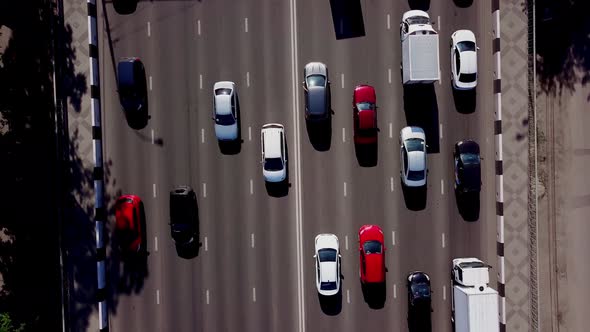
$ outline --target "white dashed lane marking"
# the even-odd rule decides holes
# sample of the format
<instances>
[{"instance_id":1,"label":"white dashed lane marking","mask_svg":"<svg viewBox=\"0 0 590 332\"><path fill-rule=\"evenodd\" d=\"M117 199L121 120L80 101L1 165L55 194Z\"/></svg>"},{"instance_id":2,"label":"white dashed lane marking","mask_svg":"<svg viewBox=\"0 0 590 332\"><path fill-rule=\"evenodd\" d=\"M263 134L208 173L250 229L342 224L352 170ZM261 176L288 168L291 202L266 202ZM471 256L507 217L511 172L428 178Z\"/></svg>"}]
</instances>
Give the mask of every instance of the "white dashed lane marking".
<instances>
[{"instance_id":1,"label":"white dashed lane marking","mask_svg":"<svg viewBox=\"0 0 590 332\"><path fill-rule=\"evenodd\" d=\"M443 286L443 300L446 300L446 286Z\"/></svg>"},{"instance_id":2,"label":"white dashed lane marking","mask_svg":"<svg viewBox=\"0 0 590 332\"><path fill-rule=\"evenodd\" d=\"M152 187L153 191L153 197L156 198L157 196L156 184L154 182L153 185L153 189Z\"/></svg>"},{"instance_id":3,"label":"white dashed lane marking","mask_svg":"<svg viewBox=\"0 0 590 332\"><path fill-rule=\"evenodd\" d=\"M253 140L252 139L252 135L251 126L249 126L248 129L248 133L249 141Z\"/></svg>"},{"instance_id":4,"label":"white dashed lane marking","mask_svg":"<svg viewBox=\"0 0 590 332\"><path fill-rule=\"evenodd\" d=\"M247 87L250 87L250 75L248 71L246 74Z\"/></svg>"},{"instance_id":5,"label":"white dashed lane marking","mask_svg":"<svg viewBox=\"0 0 590 332\"><path fill-rule=\"evenodd\" d=\"M444 179L441 179L441 195L444 195Z\"/></svg>"},{"instance_id":6,"label":"white dashed lane marking","mask_svg":"<svg viewBox=\"0 0 590 332\"><path fill-rule=\"evenodd\" d=\"M156 291L156 302L159 306L160 302L160 292L158 288Z\"/></svg>"},{"instance_id":7,"label":"white dashed lane marking","mask_svg":"<svg viewBox=\"0 0 590 332\"><path fill-rule=\"evenodd\" d=\"M347 184L348 183L344 182L343 187L343 192L345 198L347 195Z\"/></svg>"},{"instance_id":8,"label":"white dashed lane marking","mask_svg":"<svg viewBox=\"0 0 590 332\"><path fill-rule=\"evenodd\" d=\"M151 129L151 143L154 144L155 140L155 134L153 129Z\"/></svg>"},{"instance_id":9,"label":"white dashed lane marking","mask_svg":"<svg viewBox=\"0 0 590 332\"><path fill-rule=\"evenodd\" d=\"M389 137L392 138L393 138L393 127L391 121L389 124Z\"/></svg>"},{"instance_id":10,"label":"white dashed lane marking","mask_svg":"<svg viewBox=\"0 0 590 332\"><path fill-rule=\"evenodd\" d=\"M203 127L201 130L201 139L202 143L205 143L205 130Z\"/></svg>"},{"instance_id":11,"label":"white dashed lane marking","mask_svg":"<svg viewBox=\"0 0 590 332\"><path fill-rule=\"evenodd\" d=\"M342 139L345 144L346 141L346 134L344 126L342 129Z\"/></svg>"},{"instance_id":12,"label":"white dashed lane marking","mask_svg":"<svg viewBox=\"0 0 590 332\"><path fill-rule=\"evenodd\" d=\"M441 244L442 248L445 248L445 233L442 233L441 236Z\"/></svg>"},{"instance_id":13,"label":"white dashed lane marking","mask_svg":"<svg viewBox=\"0 0 590 332\"><path fill-rule=\"evenodd\" d=\"M388 83L391 84L392 82L392 72L390 67L388 70Z\"/></svg>"},{"instance_id":14,"label":"white dashed lane marking","mask_svg":"<svg viewBox=\"0 0 590 332\"><path fill-rule=\"evenodd\" d=\"M210 298L209 291L207 288L206 293L206 304L209 304L210 302Z\"/></svg>"},{"instance_id":15,"label":"white dashed lane marking","mask_svg":"<svg viewBox=\"0 0 590 332\"><path fill-rule=\"evenodd\" d=\"M149 21L147 23L147 36L150 37L151 35L151 25Z\"/></svg>"},{"instance_id":16,"label":"white dashed lane marking","mask_svg":"<svg viewBox=\"0 0 590 332\"><path fill-rule=\"evenodd\" d=\"M387 30L390 30L391 27L390 22L390 14L387 14Z\"/></svg>"},{"instance_id":17,"label":"white dashed lane marking","mask_svg":"<svg viewBox=\"0 0 590 332\"><path fill-rule=\"evenodd\" d=\"M250 193L252 196L253 192L253 179L250 179L249 181L250 189Z\"/></svg>"},{"instance_id":18,"label":"white dashed lane marking","mask_svg":"<svg viewBox=\"0 0 590 332\"><path fill-rule=\"evenodd\" d=\"M394 298L397 298L397 286L395 283L393 286L393 294Z\"/></svg>"},{"instance_id":19,"label":"white dashed lane marking","mask_svg":"<svg viewBox=\"0 0 590 332\"><path fill-rule=\"evenodd\" d=\"M390 179L390 189L392 193L394 190L394 179L392 176Z\"/></svg>"},{"instance_id":20,"label":"white dashed lane marking","mask_svg":"<svg viewBox=\"0 0 590 332\"><path fill-rule=\"evenodd\" d=\"M206 183L203 183L203 197L206 198L207 194L207 190Z\"/></svg>"},{"instance_id":21,"label":"white dashed lane marking","mask_svg":"<svg viewBox=\"0 0 590 332\"><path fill-rule=\"evenodd\" d=\"M152 81L152 76L149 76L149 90L152 91L152 86L153 88Z\"/></svg>"},{"instance_id":22,"label":"white dashed lane marking","mask_svg":"<svg viewBox=\"0 0 590 332\"><path fill-rule=\"evenodd\" d=\"M199 74L199 85L200 89L203 89L203 79L202 74Z\"/></svg>"},{"instance_id":23,"label":"white dashed lane marking","mask_svg":"<svg viewBox=\"0 0 590 332\"><path fill-rule=\"evenodd\" d=\"M395 231L392 231L392 245L395 245Z\"/></svg>"},{"instance_id":24,"label":"white dashed lane marking","mask_svg":"<svg viewBox=\"0 0 590 332\"><path fill-rule=\"evenodd\" d=\"M343 90L344 88L344 73L342 73L341 76L341 86Z\"/></svg>"},{"instance_id":25,"label":"white dashed lane marking","mask_svg":"<svg viewBox=\"0 0 590 332\"><path fill-rule=\"evenodd\" d=\"M252 292L253 302L256 302L256 289L254 288L253 287Z\"/></svg>"},{"instance_id":26,"label":"white dashed lane marking","mask_svg":"<svg viewBox=\"0 0 590 332\"><path fill-rule=\"evenodd\" d=\"M349 249L348 244L348 236L345 236L345 249L348 250Z\"/></svg>"},{"instance_id":27,"label":"white dashed lane marking","mask_svg":"<svg viewBox=\"0 0 590 332\"><path fill-rule=\"evenodd\" d=\"M154 238L154 251L157 252L158 250L158 239L156 235Z\"/></svg>"},{"instance_id":28,"label":"white dashed lane marking","mask_svg":"<svg viewBox=\"0 0 590 332\"><path fill-rule=\"evenodd\" d=\"M442 123L439 123L439 137L441 141L443 138L443 127Z\"/></svg>"},{"instance_id":29,"label":"white dashed lane marking","mask_svg":"<svg viewBox=\"0 0 590 332\"><path fill-rule=\"evenodd\" d=\"M197 20L197 33L200 37L201 33L201 24L200 20Z\"/></svg>"},{"instance_id":30,"label":"white dashed lane marking","mask_svg":"<svg viewBox=\"0 0 590 332\"><path fill-rule=\"evenodd\" d=\"M254 233L251 233L251 247L254 248L255 246L255 237Z\"/></svg>"},{"instance_id":31,"label":"white dashed lane marking","mask_svg":"<svg viewBox=\"0 0 590 332\"><path fill-rule=\"evenodd\" d=\"M204 243L205 251L208 251L208 239L205 235L204 239Z\"/></svg>"},{"instance_id":32,"label":"white dashed lane marking","mask_svg":"<svg viewBox=\"0 0 590 332\"><path fill-rule=\"evenodd\" d=\"M244 23L245 32L247 33L248 31L248 18L245 18Z\"/></svg>"},{"instance_id":33,"label":"white dashed lane marking","mask_svg":"<svg viewBox=\"0 0 590 332\"><path fill-rule=\"evenodd\" d=\"M350 303L350 292L348 288L347 291L347 303Z\"/></svg>"}]
</instances>

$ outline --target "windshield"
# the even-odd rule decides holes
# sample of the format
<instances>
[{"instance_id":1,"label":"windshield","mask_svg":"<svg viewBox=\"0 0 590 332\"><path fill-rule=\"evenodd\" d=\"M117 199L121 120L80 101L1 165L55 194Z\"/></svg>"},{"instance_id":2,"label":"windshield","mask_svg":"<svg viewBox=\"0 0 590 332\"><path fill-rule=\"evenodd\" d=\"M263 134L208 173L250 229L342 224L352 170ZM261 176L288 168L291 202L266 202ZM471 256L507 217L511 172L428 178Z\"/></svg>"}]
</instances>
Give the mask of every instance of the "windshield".
<instances>
[{"instance_id":1,"label":"windshield","mask_svg":"<svg viewBox=\"0 0 590 332\"><path fill-rule=\"evenodd\" d=\"M429 19L429 18L421 16L415 16L407 18L407 22L411 25L416 24L430 24Z\"/></svg>"},{"instance_id":2,"label":"windshield","mask_svg":"<svg viewBox=\"0 0 590 332\"><path fill-rule=\"evenodd\" d=\"M381 254L382 252L382 247L380 242L379 241L371 240L373 241L368 241L363 244L363 249L366 255L367 254L375 254L373 253Z\"/></svg>"},{"instance_id":3,"label":"windshield","mask_svg":"<svg viewBox=\"0 0 590 332\"><path fill-rule=\"evenodd\" d=\"M463 164L468 165L472 164L476 165L480 164L480 156L476 154L468 153L466 153L461 155L461 159L463 163Z\"/></svg>"},{"instance_id":4,"label":"windshield","mask_svg":"<svg viewBox=\"0 0 590 332\"><path fill-rule=\"evenodd\" d=\"M216 124L225 126L232 125L236 122L231 114L216 114L215 117L215 122Z\"/></svg>"},{"instance_id":5,"label":"windshield","mask_svg":"<svg viewBox=\"0 0 590 332\"><path fill-rule=\"evenodd\" d=\"M359 111L366 110L373 110L375 109L375 105L372 103L366 102L356 103L357 108Z\"/></svg>"},{"instance_id":6,"label":"windshield","mask_svg":"<svg viewBox=\"0 0 590 332\"><path fill-rule=\"evenodd\" d=\"M416 138L412 138L407 140L406 141L406 148L408 152L419 151L424 151L424 142L422 139Z\"/></svg>"},{"instance_id":7,"label":"windshield","mask_svg":"<svg viewBox=\"0 0 590 332\"><path fill-rule=\"evenodd\" d=\"M322 249L320 250L319 250L318 254L320 262L332 262L336 261L336 257L337 253L335 249Z\"/></svg>"},{"instance_id":8,"label":"windshield","mask_svg":"<svg viewBox=\"0 0 590 332\"><path fill-rule=\"evenodd\" d=\"M460 52L469 51L475 51L476 49L475 43L470 41L462 41L464 42L460 42L457 44L457 48L458 48Z\"/></svg>"},{"instance_id":9,"label":"windshield","mask_svg":"<svg viewBox=\"0 0 590 332\"><path fill-rule=\"evenodd\" d=\"M475 81L476 79L476 74L474 73L470 73L472 74L460 74L459 79L460 82L466 83L470 83Z\"/></svg>"},{"instance_id":10,"label":"windshield","mask_svg":"<svg viewBox=\"0 0 590 332\"><path fill-rule=\"evenodd\" d=\"M264 164L264 169L268 171L279 171L283 169L283 166L281 158L266 158Z\"/></svg>"},{"instance_id":11,"label":"windshield","mask_svg":"<svg viewBox=\"0 0 590 332\"><path fill-rule=\"evenodd\" d=\"M410 170L408 174L408 180L415 181L423 180L424 178L424 171L414 171Z\"/></svg>"},{"instance_id":12,"label":"windshield","mask_svg":"<svg viewBox=\"0 0 590 332\"><path fill-rule=\"evenodd\" d=\"M425 284L421 283L423 284L412 284L411 286L411 290L415 298L426 298L430 297L430 291L429 287Z\"/></svg>"},{"instance_id":13,"label":"windshield","mask_svg":"<svg viewBox=\"0 0 590 332\"><path fill-rule=\"evenodd\" d=\"M310 87L321 86L321 87L325 86L325 77L321 75L312 75L307 78L307 86Z\"/></svg>"},{"instance_id":14,"label":"windshield","mask_svg":"<svg viewBox=\"0 0 590 332\"><path fill-rule=\"evenodd\" d=\"M321 282L320 287L321 290L335 290L336 288L336 282Z\"/></svg>"}]
</instances>

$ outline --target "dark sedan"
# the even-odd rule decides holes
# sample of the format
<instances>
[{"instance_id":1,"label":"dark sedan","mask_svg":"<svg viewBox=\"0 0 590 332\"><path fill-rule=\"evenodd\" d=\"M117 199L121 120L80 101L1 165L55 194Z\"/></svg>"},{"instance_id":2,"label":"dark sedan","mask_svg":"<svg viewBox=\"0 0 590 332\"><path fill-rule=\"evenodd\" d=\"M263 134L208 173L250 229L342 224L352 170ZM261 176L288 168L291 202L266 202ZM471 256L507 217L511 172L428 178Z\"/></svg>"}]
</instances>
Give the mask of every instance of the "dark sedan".
<instances>
[{"instance_id":1,"label":"dark sedan","mask_svg":"<svg viewBox=\"0 0 590 332\"><path fill-rule=\"evenodd\" d=\"M431 289L429 276L425 273L420 271L409 273L407 280L408 302L408 327L410 331L415 331L426 332L431 331Z\"/></svg>"},{"instance_id":2,"label":"dark sedan","mask_svg":"<svg viewBox=\"0 0 590 332\"><path fill-rule=\"evenodd\" d=\"M455 181L454 188L460 193L470 193L468 192L479 193L481 190L481 165L480 150L478 144L472 140L464 140L458 142L455 144L453 153L454 157Z\"/></svg>"}]
</instances>

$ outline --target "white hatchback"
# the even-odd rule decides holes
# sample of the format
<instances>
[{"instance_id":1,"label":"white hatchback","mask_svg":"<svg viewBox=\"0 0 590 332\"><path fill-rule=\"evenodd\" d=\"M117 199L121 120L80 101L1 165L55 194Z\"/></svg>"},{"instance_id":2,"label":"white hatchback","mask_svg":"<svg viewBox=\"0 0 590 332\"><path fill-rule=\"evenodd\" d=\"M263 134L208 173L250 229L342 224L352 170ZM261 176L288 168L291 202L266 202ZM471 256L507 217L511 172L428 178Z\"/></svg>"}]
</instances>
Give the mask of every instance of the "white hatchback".
<instances>
[{"instance_id":1,"label":"white hatchback","mask_svg":"<svg viewBox=\"0 0 590 332\"><path fill-rule=\"evenodd\" d=\"M460 90L467 90L474 89L477 85L477 47L474 33L469 30L457 30L451 36L450 50L451 52L451 62L452 82L453 88Z\"/></svg>"},{"instance_id":2,"label":"white hatchback","mask_svg":"<svg viewBox=\"0 0 590 332\"><path fill-rule=\"evenodd\" d=\"M402 182L406 187L421 187L426 185L427 175L427 155L425 138L425 134L422 128L412 126L403 128L400 132L400 155L401 163L400 174Z\"/></svg>"},{"instance_id":3,"label":"white hatchback","mask_svg":"<svg viewBox=\"0 0 590 332\"><path fill-rule=\"evenodd\" d=\"M340 261L339 244L337 236L333 234L318 234L315 239L315 256L314 254L316 269L316 285L319 295L328 296L336 295L340 290L340 278L341 274L340 267Z\"/></svg>"},{"instance_id":4,"label":"white hatchback","mask_svg":"<svg viewBox=\"0 0 590 332\"><path fill-rule=\"evenodd\" d=\"M261 147L263 170L263 174L265 181L274 183L284 181L287 177L287 167L286 144L284 130L284 126L276 123L264 124L261 131Z\"/></svg>"},{"instance_id":5,"label":"white hatchback","mask_svg":"<svg viewBox=\"0 0 590 332\"><path fill-rule=\"evenodd\" d=\"M216 136L219 141L232 141L238 139L239 134L238 129L237 91L235 83L228 81L222 81L214 84L214 110L215 132Z\"/></svg>"}]
</instances>

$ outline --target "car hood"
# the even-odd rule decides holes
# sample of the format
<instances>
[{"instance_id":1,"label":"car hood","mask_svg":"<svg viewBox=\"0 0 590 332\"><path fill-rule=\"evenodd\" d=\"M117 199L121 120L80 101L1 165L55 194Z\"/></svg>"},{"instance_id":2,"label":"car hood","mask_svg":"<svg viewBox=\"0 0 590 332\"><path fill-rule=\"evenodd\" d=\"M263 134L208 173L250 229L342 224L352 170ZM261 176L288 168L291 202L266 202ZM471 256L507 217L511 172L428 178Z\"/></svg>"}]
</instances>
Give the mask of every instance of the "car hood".
<instances>
[{"instance_id":1,"label":"car hood","mask_svg":"<svg viewBox=\"0 0 590 332\"><path fill-rule=\"evenodd\" d=\"M361 86L356 87L354 93L354 103L356 103L369 102L374 104L376 103L376 99L375 90L370 86L365 85L361 85Z\"/></svg>"},{"instance_id":2,"label":"car hood","mask_svg":"<svg viewBox=\"0 0 590 332\"><path fill-rule=\"evenodd\" d=\"M286 179L286 169L284 168L283 170L275 171L268 171L263 169L263 175L266 181L269 182L280 182Z\"/></svg>"},{"instance_id":3,"label":"car hood","mask_svg":"<svg viewBox=\"0 0 590 332\"><path fill-rule=\"evenodd\" d=\"M359 111L359 128L362 129L370 129L375 128L375 111L373 110L361 110L363 111Z\"/></svg>"},{"instance_id":4,"label":"car hood","mask_svg":"<svg viewBox=\"0 0 590 332\"><path fill-rule=\"evenodd\" d=\"M384 277L385 269L383 262L383 254L371 254L365 255L366 265L367 270L365 274L366 282L384 282Z\"/></svg>"},{"instance_id":5,"label":"car hood","mask_svg":"<svg viewBox=\"0 0 590 332\"><path fill-rule=\"evenodd\" d=\"M238 132L237 123L228 126L226 126L215 124L215 131L216 137L220 140L234 140L238 138Z\"/></svg>"}]
</instances>

